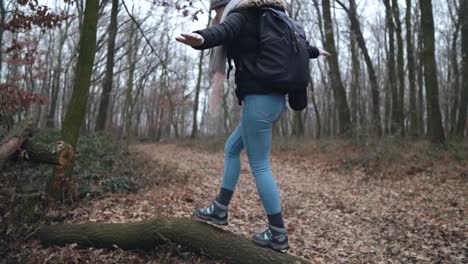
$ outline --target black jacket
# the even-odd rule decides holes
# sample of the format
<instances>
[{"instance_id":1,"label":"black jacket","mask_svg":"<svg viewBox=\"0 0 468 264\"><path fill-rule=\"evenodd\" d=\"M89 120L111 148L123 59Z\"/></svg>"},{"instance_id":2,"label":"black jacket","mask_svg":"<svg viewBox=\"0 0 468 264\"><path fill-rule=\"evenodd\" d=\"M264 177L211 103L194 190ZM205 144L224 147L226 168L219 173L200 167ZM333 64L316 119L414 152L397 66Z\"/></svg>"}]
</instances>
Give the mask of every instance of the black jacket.
<instances>
[{"instance_id":1,"label":"black jacket","mask_svg":"<svg viewBox=\"0 0 468 264\"><path fill-rule=\"evenodd\" d=\"M257 7L269 7L284 11L284 7L281 0L241 0L240 5L229 14L224 22L196 32L204 37L204 45L194 48L199 50L212 48L218 46L223 45L227 46L228 58L232 58L234 62L236 70L235 74L236 90L236 94L240 105L244 96L248 94L265 94L273 92L266 86L256 79L255 72L250 71L243 65L255 65L256 55L259 49L258 32L259 15L260 9ZM317 58L320 54L316 47L309 46L309 52L310 58Z\"/></svg>"}]
</instances>

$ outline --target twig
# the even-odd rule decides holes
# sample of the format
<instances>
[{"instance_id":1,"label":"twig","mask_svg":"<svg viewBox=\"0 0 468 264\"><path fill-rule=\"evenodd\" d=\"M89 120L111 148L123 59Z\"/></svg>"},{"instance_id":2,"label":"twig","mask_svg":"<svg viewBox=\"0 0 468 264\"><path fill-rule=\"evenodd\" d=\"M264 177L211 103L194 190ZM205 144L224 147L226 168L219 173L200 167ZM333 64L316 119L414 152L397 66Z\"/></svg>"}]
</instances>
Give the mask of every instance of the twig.
<instances>
[{"instance_id":1,"label":"twig","mask_svg":"<svg viewBox=\"0 0 468 264\"><path fill-rule=\"evenodd\" d=\"M37 227L34 231L24 238L20 243L21 244L23 244L24 243L37 233L37 232L40 228L41 227Z\"/></svg>"},{"instance_id":2,"label":"twig","mask_svg":"<svg viewBox=\"0 0 468 264\"><path fill-rule=\"evenodd\" d=\"M147 43L150 47L153 53L156 55L160 62L166 70L167 66L164 62L160 55L158 54L143 30L138 22L135 18L130 12L124 0L122 0L122 3L128 15L135 24L144 38Z\"/></svg>"},{"instance_id":3,"label":"twig","mask_svg":"<svg viewBox=\"0 0 468 264\"><path fill-rule=\"evenodd\" d=\"M149 46L150 46L151 50L156 56L162 66L164 70L171 72L176 75L177 78L180 79L179 74L178 72L168 68L166 62L161 58L160 54L158 54L148 38L147 37L144 31L141 27L141 26L135 18L130 12L125 2L125 0L122 0L122 3L128 15L131 19L136 25L138 29Z\"/></svg>"}]
</instances>

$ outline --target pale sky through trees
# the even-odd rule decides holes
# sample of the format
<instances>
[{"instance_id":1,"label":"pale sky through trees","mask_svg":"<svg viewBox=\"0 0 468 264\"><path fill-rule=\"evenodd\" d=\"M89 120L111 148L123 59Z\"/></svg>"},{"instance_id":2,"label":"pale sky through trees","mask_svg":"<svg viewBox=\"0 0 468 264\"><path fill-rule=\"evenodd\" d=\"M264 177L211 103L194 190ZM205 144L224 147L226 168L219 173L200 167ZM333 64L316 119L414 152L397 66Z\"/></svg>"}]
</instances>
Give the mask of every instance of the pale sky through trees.
<instances>
[{"instance_id":1,"label":"pale sky through trees","mask_svg":"<svg viewBox=\"0 0 468 264\"><path fill-rule=\"evenodd\" d=\"M198 15L198 21L194 21L189 17L185 17L179 12L170 12L169 16L171 21L175 26L173 35L177 35L181 32L189 32L200 29L205 28L208 18L208 8L210 4L210 0L194 1L194 10L201 9L204 13ZM384 17L385 10L381 1L377 0L362 0L357 1L358 11L363 29L365 38L369 39L373 37L366 24L373 23L378 17ZM162 9L160 6L154 6L151 0L124 0L130 11L134 6L135 18L142 20L145 16L149 20L153 17L158 16ZM449 20L447 7L447 3L442 0L433 0L434 9L438 11L435 13L436 41L442 37L437 36ZM348 19L345 13L339 6L335 4L336 11L335 13L339 24L348 24ZM52 7L56 7L63 4L63 0L39 0L39 3ZM404 17L404 8L406 8L404 0L399 0L401 20L403 21ZM308 38L312 41L320 39L318 31L309 34ZM127 16L126 11L122 8L119 13L119 18L122 19ZM319 47L322 46L321 40L315 43L311 43ZM313 21L312 28L317 28L316 21ZM315 9L311 8L312 16L315 16ZM311 21L306 21L303 26L308 28L307 24ZM196 55L198 51L194 51L190 53ZM108 10L110 13L110 4ZM344 1L346 5L348 1ZM347 42L347 40L343 39L342 40ZM214 17L214 13L211 15ZM332 5L334 4L332 0Z\"/></svg>"}]
</instances>

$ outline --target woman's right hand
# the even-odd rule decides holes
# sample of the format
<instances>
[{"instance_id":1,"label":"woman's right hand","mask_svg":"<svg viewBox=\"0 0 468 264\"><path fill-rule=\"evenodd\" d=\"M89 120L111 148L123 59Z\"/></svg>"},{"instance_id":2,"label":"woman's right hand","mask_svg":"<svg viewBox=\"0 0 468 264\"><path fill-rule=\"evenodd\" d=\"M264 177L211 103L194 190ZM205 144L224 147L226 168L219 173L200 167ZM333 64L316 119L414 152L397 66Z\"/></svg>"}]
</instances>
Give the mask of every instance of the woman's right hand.
<instances>
[{"instance_id":1,"label":"woman's right hand","mask_svg":"<svg viewBox=\"0 0 468 264\"><path fill-rule=\"evenodd\" d=\"M181 33L181 35L177 37L176 36L176 40L184 44L194 47L198 47L204 44L204 39L202 35L195 33Z\"/></svg>"},{"instance_id":2,"label":"woman's right hand","mask_svg":"<svg viewBox=\"0 0 468 264\"><path fill-rule=\"evenodd\" d=\"M318 48L319 52L319 55L324 56L330 56L332 55L328 52L322 49Z\"/></svg>"}]
</instances>

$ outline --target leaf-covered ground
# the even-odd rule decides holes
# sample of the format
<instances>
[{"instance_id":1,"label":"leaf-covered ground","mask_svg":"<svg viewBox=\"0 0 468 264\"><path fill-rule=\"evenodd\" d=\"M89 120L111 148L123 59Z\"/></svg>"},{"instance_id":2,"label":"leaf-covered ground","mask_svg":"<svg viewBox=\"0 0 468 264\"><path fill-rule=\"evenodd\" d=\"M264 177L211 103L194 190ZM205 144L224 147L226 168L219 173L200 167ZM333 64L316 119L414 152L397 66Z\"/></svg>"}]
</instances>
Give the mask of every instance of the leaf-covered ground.
<instances>
[{"instance_id":1,"label":"leaf-covered ground","mask_svg":"<svg viewBox=\"0 0 468 264\"><path fill-rule=\"evenodd\" d=\"M342 161L326 151L310 155L272 154L272 169L281 193L283 212L290 236L291 254L304 257L314 263L468 263L468 169L463 162L417 164L394 170L395 175L381 174L348 161ZM97 198L86 205L78 207L65 216L65 223L101 222L132 222L159 216L190 217L195 207L207 205L217 193L220 185L223 168L223 150L207 151L195 146L168 144L140 144L131 146L131 152L138 162L138 173L143 181L154 180L146 193L131 195L110 195ZM148 253L138 252L127 252L120 250L77 249L73 246L42 248L36 239L25 245L25 254L33 254L35 259L50 258L45 263L58 263L61 257L64 262L72 263L87 260L91 263L206 263L209 259L188 254L176 257L172 249L167 249ZM225 228L235 233L250 237L253 232L262 231L268 225L247 161L247 157L243 153L241 176L230 207L229 225Z\"/></svg>"}]
</instances>

